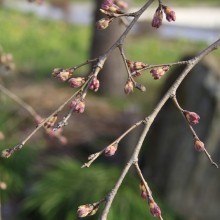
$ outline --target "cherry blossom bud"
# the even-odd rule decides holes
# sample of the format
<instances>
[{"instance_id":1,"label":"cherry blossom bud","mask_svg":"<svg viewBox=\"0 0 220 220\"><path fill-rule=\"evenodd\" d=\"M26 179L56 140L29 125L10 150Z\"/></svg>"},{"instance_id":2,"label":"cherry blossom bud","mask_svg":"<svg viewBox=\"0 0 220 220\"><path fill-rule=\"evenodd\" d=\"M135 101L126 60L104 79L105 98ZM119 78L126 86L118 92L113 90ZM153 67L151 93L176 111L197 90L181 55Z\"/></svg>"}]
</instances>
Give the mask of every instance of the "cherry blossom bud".
<instances>
[{"instance_id":1,"label":"cherry blossom bud","mask_svg":"<svg viewBox=\"0 0 220 220\"><path fill-rule=\"evenodd\" d=\"M53 78L54 77L58 77L56 76L62 71L64 70L61 68L55 68L52 73Z\"/></svg>"},{"instance_id":2,"label":"cherry blossom bud","mask_svg":"<svg viewBox=\"0 0 220 220\"><path fill-rule=\"evenodd\" d=\"M114 145L111 145L105 148L105 152L104 150L105 156L113 156L117 150L118 145L116 144L112 144Z\"/></svg>"},{"instance_id":3,"label":"cherry blossom bud","mask_svg":"<svg viewBox=\"0 0 220 220\"><path fill-rule=\"evenodd\" d=\"M93 92L97 92L99 88L100 84L99 80L96 78L94 78L91 83L89 87L89 89L95 91Z\"/></svg>"},{"instance_id":4,"label":"cherry blossom bud","mask_svg":"<svg viewBox=\"0 0 220 220\"><path fill-rule=\"evenodd\" d=\"M70 108L72 108L74 112L79 113L83 113L85 109L85 102L78 99L76 99L72 101L70 105Z\"/></svg>"},{"instance_id":5,"label":"cherry blossom bud","mask_svg":"<svg viewBox=\"0 0 220 220\"><path fill-rule=\"evenodd\" d=\"M81 86L85 83L85 78L83 77L78 77L74 78L69 79L69 81L68 81L71 87L76 88L77 88Z\"/></svg>"},{"instance_id":6,"label":"cherry blossom bud","mask_svg":"<svg viewBox=\"0 0 220 220\"><path fill-rule=\"evenodd\" d=\"M5 182L1 181L0 182L0 190L6 190L7 188L7 184Z\"/></svg>"},{"instance_id":7,"label":"cherry blossom bud","mask_svg":"<svg viewBox=\"0 0 220 220\"><path fill-rule=\"evenodd\" d=\"M170 8L166 6L162 6L163 8L163 10L166 16L166 20L170 22L173 21L177 20L176 19L176 15L174 11Z\"/></svg>"},{"instance_id":8,"label":"cherry blossom bud","mask_svg":"<svg viewBox=\"0 0 220 220\"><path fill-rule=\"evenodd\" d=\"M54 126L55 122L56 122L58 117L56 116L58 115L53 115L55 116L51 116L44 124L45 129L46 128L50 128Z\"/></svg>"},{"instance_id":9,"label":"cherry blossom bud","mask_svg":"<svg viewBox=\"0 0 220 220\"><path fill-rule=\"evenodd\" d=\"M152 22L152 27L159 28L162 24L163 17L163 13L161 9L161 7L158 7L154 15Z\"/></svg>"},{"instance_id":10,"label":"cherry blossom bud","mask_svg":"<svg viewBox=\"0 0 220 220\"><path fill-rule=\"evenodd\" d=\"M136 88L140 90L141 92L145 92L146 91L146 87L144 85L140 84L136 84L135 87Z\"/></svg>"},{"instance_id":11,"label":"cherry blossom bud","mask_svg":"<svg viewBox=\"0 0 220 220\"><path fill-rule=\"evenodd\" d=\"M161 66L163 67L159 67L151 69L151 71L150 72L155 80L159 79L169 70L169 66Z\"/></svg>"},{"instance_id":12,"label":"cherry blossom bud","mask_svg":"<svg viewBox=\"0 0 220 220\"><path fill-rule=\"evenodd\" d=\"M70 71L64 70L62 71L55 77L61 81L63 81L63 82L70 78L72 76L72 72Z\"/></svg>"},{"instance_id":13,"label":"cherry blossom bud","mask_svg":"<svg viewBox=\"0 0 220 220\"><path fill-rule=\"evenodd\" d=\"M82 205L78 207L77 213L78 217L82 218L83 217L94 215L97 211L98 209L98 205L90 204L85 204L87 205Z\"/></svg>"},{"instance_id":14,"label":"cherry blossom bud","mask_svg":"<svg viewBox=\"0 0 220 220\"><path fill-rule=\"evenodd\" d=\"M147 199L147 194L148 196L146 188L143 182L141 182L139 186L140 188L141 194L140 194L142 199L145 199L143 200Z\"/></svg>"},{"instance_id":15,"label":"cherry blossom bud","mask_svg":"<svg viewBox=\"0 0 220 220\"><path fill-rule=\"evenodd\" d=\"M106 18L103 18L100 20L96 22L96 25L97 29L101 30L106 29L113 20L113 18L108 17L104 17Z\"/></svg>"},{"instance_id":16,"label":"cherry blossom bud","mask_svg":"<svg viewBox=\"0 0 220 220\"><path fill-rule=\"evenodd\" d=\"M196 138L195 137L194 144L195 149L199 152L203 152L205 150L204 143L198 139Z\"/></svg>"},{"instance_id":17,"label":"cherry blossom bud","mask_svg":"<svg viewBox=\"0 0 220 220\"><path fill-rule=\"evenodd\" d=\"M198 124L199 122L200 117L197 113L193 112L185 111L183 112L187 120L190 124Z\"/></svg>"},{"instance_id":18,"label":"cherry blossom bud","mask_svg":"<svg viewBox=\"0 0 220 220\"><path fill-rule=\"evenodd\" d=\"M134 84L131 79L128 79L124 88L125 95L126 94L128 95L132 93L134 88Z\"/></svg>"},{"instance_id":19,"label":"cherry blossom bud","mask_svg":"<svg viewBox=\"0 0 220 220\"><path fill-rule=\"evenodd\" d=\"M138 61L134 62L135 61L126 60L128 66L131 72L132 72L143 69L144 67L148 66L148 65L142 62Z\"/></svg>"},{"instance_id":20,"label":"cherry blossom bud","mask_svg":"<svg viewBox=\"0 0 220 220\"><path fill-rule=\"evenodd\" d=\"M154 201L152 197L148 197L148 204L150 209L150 213L155 217L160 217L161 215L161 211L159 207L155 201Z\"/></svg>"}]
</instances>

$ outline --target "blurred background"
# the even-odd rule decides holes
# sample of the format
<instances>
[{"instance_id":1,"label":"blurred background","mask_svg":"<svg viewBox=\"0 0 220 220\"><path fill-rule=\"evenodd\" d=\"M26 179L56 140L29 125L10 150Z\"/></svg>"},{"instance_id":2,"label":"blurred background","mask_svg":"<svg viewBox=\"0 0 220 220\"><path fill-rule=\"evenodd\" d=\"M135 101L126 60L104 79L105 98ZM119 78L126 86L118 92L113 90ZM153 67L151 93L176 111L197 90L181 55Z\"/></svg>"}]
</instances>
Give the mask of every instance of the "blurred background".
<instances>
[{"instance_id":1,"label":"blurred background","mask_svg":"<svg viewBox=\"0 0 220 220\"><path fill-rule=\"evenodd\" d=\"M102 149L109 144L134 123L149 114L162 95L181 72L184 67L172 68L160 81L154 81L147 71L137 79L148 88L144 94L137 91L130 96L125 96L123 90L126 80L126 72L116 50L110 57L100 75L101 86L97 94L89 93L86 100L86 110L84 114L72 116L68 126L63 129L62 136L47 135L43 129L32 138L23 149L8 159L0 158L0 220L44 220L77 219L76 210L79 205L96 202L101 199L110 191L129 157L141 131L137 129L122 141L116 155L110 158L102 156L88 169L81 169L82 164L86 162L89 155ZM65 83L58 82L51 77L52 70L57 67L66 68L82 63L87 59L97 57L107 50L126 28L115 20L107 30L99 31L95 30L95 22L102 16L98 12L101 0L50 0L41 5L17 0L2 0L0 10L0 83L34 108L39 115L46 117L75 92ZM141 167L166 220L211 220L220 218L219 198L220 180L219 171L211 166L205 155L194 151L192 136L183 119L173 104L168 102L160 113L145 141L140 157ZM164 0L163 4L170 6L176 13L177 19L175 23L169 23L164 20L162 27L156 30L151 27L151 20L157 5L156 1L144 14L126 39L124 47L127 59L152 64L165 63L188 59L216 40L220 35L220 0L210 0L172 1ZM200 124L194 128L216 162L220 163L220 140L219 136L220 116L220 51L216 50L193 69L178 91L178 100L184 109L198 113L201 117ZM16 145L20 142L35 128L36 122L28 112L11 99L0 90L0 150ZM115 199L108 220L153 219L149 212L147 203L140 198L139 181L135 171L130 170ZM145 0L129 0L129 10L134 11L144 4ZM86 66L78 70L76 75L83 76L89 73L91 66ZM59 116L60 120L68 111L68 107ZM97 219L98 214L88 219Z\"/></svg>"}]
</instances>

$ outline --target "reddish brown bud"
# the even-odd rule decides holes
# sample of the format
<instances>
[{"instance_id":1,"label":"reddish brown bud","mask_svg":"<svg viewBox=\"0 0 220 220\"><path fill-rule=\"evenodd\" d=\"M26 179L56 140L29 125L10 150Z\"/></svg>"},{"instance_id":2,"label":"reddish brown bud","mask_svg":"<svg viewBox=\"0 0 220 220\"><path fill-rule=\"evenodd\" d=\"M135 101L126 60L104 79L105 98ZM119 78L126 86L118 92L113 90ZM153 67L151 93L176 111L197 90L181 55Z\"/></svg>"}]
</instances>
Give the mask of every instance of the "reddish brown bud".
<instances>
[{"instance_id":1,"label":"reddish brown bud","mask_svg":"<svg viewBox=\"0 0 220 220\"><path fill-rule=\"evenodd\" d=\"M71 77L73 73L74 72L70 70L66 70L59 68L57 68L53 70L52 76L53 76L58 79L62 81L65 81Z\"/></svg>"},{"instance_id":2,"label":"reddish brown bud","mask_svg":"<svg viewBox=\"0 0 220 220\"><path fill-rule=\"evenodd\" d=\"M143 200L147 199L147 195L148 196L146 188L143 182L141 182L139 186L140 188L141 193L140 194L142 199L145 199Z\"/></svg>"},{"instance_id":3,"label":"reddish brown bud","mask_svg":"<svg viewBox=\"0 0 220 220\"><path fill-rule=\"evenodd\" d=\"M170 22L173 21L177 20L176 19L176 15L174 11L170 8L166 6L162 6L164 12L166 16L166 20Z\"/></svg>"},{"instance_id":4,"label":"reddish brown bud","mask_svg":"<svg viewBox=\"0 0 220 220\"><path fill-rule=\"evenodd\" d=\"M154 201L152 197L149 197L148 200L148 204L150 209L150 213L155 217L160 217L161 215L161 211L159 207L155 201Z\"/></svg>"},{"instance_id":5,"label":"reddish brown bud","mask_svg":"<svg viewBox=\"0 0 220 220\"><path fill-rule=\"evenodd\" d=\"M74 78L69 79L69 81L68 81L71 87L76 88L77 88L81 86L85 83L85 78L83 77L78 77Z\"/></svg>"},{"instance_id":6,"label":"reddish brown bud","mask_svg":"<svg viewBox=\"0 0 220 220\"><path fill-rule=\"evenodd\" d=\"M116 144L112 144L114 145L109 145L111 146L106 147L104 152L106 156L113 156L117 150L118 145Z\"/></svg>"},{"instance_id":7,"label":"reddish brown bud","mask_svg":"<svg viewBox=\"0 0 220 220\"><path fill-rule=\"evenodd\" d=\"M89 89L95 91L93 92L97 92L99 88L100 84L99 80L96 78L94 78L91 83Z\"/></svg>"},{"instance_id":8,"label":"reddish brown bud","mask_svg":"<svg viewBox=\"0 0 220 220\"><path fill-rule=\"evenodd\" d=\"M159 28L162 24L163 17L163 13L161 9L161 7L158 7L154 15L152 22L152 27Z\"/></svg>"},{"instance_id":9,"label":"reddish brown bud","mask_svg":"<svg viewBox=\"0 0 220 220\"><path fill-rule=\"evenodd\" d=\"M134 62L135 61L126 60L126 61L131 73L142 69L147 66L149 65L142 62L138 61ZM135 72L137 73L133 74L133 76L138 76L142 74L139 72Z\"/></svg>"},{"instance_id":10,"label":"reddish brown bud","mask_svg":"<svg viewBox=\"0 0 220 220\"><path fill-rule=\"evenodd\" d=\"M169 66L161 66L163 67L159 67L151 69L150 72L155 80L159 79L169 70Z\"/></svg>"},{"instance_id":11,"label":"reddish brown bud","mask_svg":"<svg viewBox=\"0 0 220 220\"><path fill-rule=\"evenodd\" d=\"M185 111L183 112L188 122L192 124L198 124L199 122L200 117L197 113L193 112Z\"/></svg>"},{"instance_id":12,"label":"reddish brown bud","mask_svg":"<svg viewBox=\"0 0 220 220\"><path fill-rule=\"evenodd\" d=\"M205 150L204 143L198 139L196 138L194 141L194 145L195 149L199 152L203 152Z\"/></svg>"},{"instance_id":13,"label":"reddish brown bud","mask_svg":"<svg viewBox=\"0 0 220 220\"><path fill-rule=\"evenodd\" d=\"M87 205L82 205L78 207L77 213L78 217L82 218L83 217L94 215L97 211L98 210L98 206L91 204L85 204Z\"/></svg>"},{"instance_id":14,"label":"reddish brown bud","mask_svg":"<svg viewBox=\"0 0 220 220\"><path fill-rule=\"evenodd\" d=\"M134 84L131 79L128 79L124 88L125 95L126 94L128 95L132 93L134 88Z\"/></svg>"},{"instance_id":15,"label":"reddish brown bud","mask_svg":"<svg viewBox=\"0 0 220 220\"><path fill-rule=\"evenodd\" d=\"M96 22L96 26L98 30L99 28L101 30L106 29L113 20L113 18L106 17L104 18L103 18L100 20Z\"/></svg>"},{"instance_id":16,"label":"reddish brown bud","mask_svg":"<svg viewBox=\"0 0 220 220\"><path fill-rule=\"evenodd\" d=\"M81 113L83 113L85 109L85 102L78 99L76 99L72 101L70 105L70 108L72 108L74 112Z\"/></svg>"}]
</instances>

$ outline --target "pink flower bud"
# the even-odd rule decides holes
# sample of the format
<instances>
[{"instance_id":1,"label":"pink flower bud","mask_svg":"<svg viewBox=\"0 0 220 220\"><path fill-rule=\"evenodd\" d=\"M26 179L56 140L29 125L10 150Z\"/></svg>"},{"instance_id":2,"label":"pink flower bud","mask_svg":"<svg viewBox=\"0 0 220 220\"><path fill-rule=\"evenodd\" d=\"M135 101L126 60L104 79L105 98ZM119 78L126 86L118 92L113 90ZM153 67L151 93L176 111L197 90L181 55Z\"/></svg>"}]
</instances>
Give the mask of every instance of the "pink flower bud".
<instances>
[{"instance_id":1,"label":"pink flower bud","mask_svg":"<svg viewBox=\"0 0 220 220\"><path fill-rule=\"evenodd\" d=\"M113 18L106 17L104 18L103 18L100 20L96 22L96 26L98 30L99 28L101 30L106 29L113 20Z\"/></svg>"},{"instance_id":2,"label":"pink flower bud","mask_svg":"<svg viewBox=\"0 0 220 220\"><path fill-rule=\"evenodd\" d=\"M155 201L154 201L152 197L149 197L148 200L148 204L150 209L150 213L154 216L152 217L160 217L161 215L161 211L159 207Z\"/></svg>"},{"instance_id":3,"label":"pink flower bud","mask_svg":"<svg viewBox=\"0 0 220 220\"><path fill-rule=\"evenodd\" d=\"M152 22L152 27L159 28L162 24L163 17L163 13L160 7L158 7L154 15Z\"/></svg>"},{"instance_id":4,"label":"pink flower bud","mask_svg":"<svg viewBox=\"0 0 220 220\"><path fill-rule=\"evenodd\" d=\"M113 4L113 0L104 0L101 6L102 9L104 10L108 10L110 6L114 5Z\"/></svg>"},{"instance_id":5,"label":"pink flower bud","mask_svg":"<svg viewBox=\"0 0 220 220\"><path fill-rule=\"evenodd\" d=\"M83 217L94 215L97 211L98 210L98 206L96 206L92 204L85 204L87 205L82 205L78 207L77 213L78 217L82 218Z\"/></svg>"},{"instance_id":6,"label":"pink flower bud","mask_svg":"<svg viewBox=\"0 0 220 220\"><path fill-rule=\"evenodd\" d=\"M145 199L143 200L147 199L147 195L148 196L146 188L143 182L141 182L139 186L140 188L141 194L140 194L142 199Z\"/></svg>"},{"instance_id":7,"label":"pink flower bud","mask_svg":"<svg viewBox=\"0 0 220 220\"><path fill-rule=\"evenodd\" d=\"M104 149L106 150L104 152L106 156L113 156L117 150L117 146L118 148L117 144L112 144L114 145L111 145Z\"/></svg>"},{"instance_id":8,"label":"pink flower bud","mask_svg":"<svg viewBox=\"0 0 220 220\"><path fill-rule=\"evenodd\" d=\"M203 152L205 150L204 143L198 139L196 138L195 137L194 144L195 149L199 152Z\"/></svg>"},{"instance_id":9,"label":"pink flower bud","mask_svg":"<svg viewBox=\"0 0 220 220\"><path fill-rule=\"evenodd\" d=\"M129 95L130 94L133 92L134 86L134 85L131 79L128 79L124 88L124 90L125 94Z\"/></svg>"},{"instance_id":10,"label":"pink flower bud","mask_svg":"<svg viewBox=\"0 0 220 220\"><path fill-rule=\"evenodd\" d=\"M78 99L76 99L72 101L70 105L70 108L72 108L74 112L79 113L83 113L85 109L85 102Z\"/></svg>"},{"instance_id":11,"label":"pink flower bud","mask_svg":"<svg viewBox=\"0 0 220 220\"><path fill-rule=\"evenodd\" d=\"M61 68L55 68L52 73L53 78L54 77L58 77L56 76L62 71L64 70Z\"/></svg>"},{"instance_id":12,"label":"pink flower bud","mask_svg":"<svg viewBox=\"0 0 220 220\"><path fill-rule=\"evenodd\" d=\"M77 88L81 86L85 83L85 78L83 77L78 77L74 78L69 79L69 81L68 81L71 87L76 88Z\"/></svg>"},{"instance_id":13,"label":"pink flower bud","mask_svg":"<svg viewBox=\"0 0 220 220\"><path fill-rule=\"evenodd\" d=\"M96 78L94 78L91 83L89 87L89 89L95 91L93 92L97 92L99 88L100 84L99 80Z\"/></svg>"},{"instance_id":14,"label":"pink flower bud","mask_svg":"<svg viewBox=\"0 0 220 220\"><path fill-rule=\"evenodd\" d=\"M193 112L185 111L183 112L188 122L192 124L198 124L199 122L200 117L197 113Z\"/></svg>"},{"instance_id":15,"label":"pink flower bud","mask_svg":"<svg viewBox=\"0 0 220 220\"><path fill-rule=\"evenodd\" d=\"M166 6L162 6L164 12L166 16L166 20L170 22L173 21L177 20L176 19L176 16L174 11L170 8Z\"/></svg>"},{"instance_id":16,"label":"pink flower bud","mask_svg":"<svg viewBox=\"0 0 220 220\"><path fill-rule=\"evenodd\" d=\"M151 71L150 72L155 80L159 79L169 70L169 66L161 66L163 67L159 67L151 69Z\"/></svg>"}]
</instances>

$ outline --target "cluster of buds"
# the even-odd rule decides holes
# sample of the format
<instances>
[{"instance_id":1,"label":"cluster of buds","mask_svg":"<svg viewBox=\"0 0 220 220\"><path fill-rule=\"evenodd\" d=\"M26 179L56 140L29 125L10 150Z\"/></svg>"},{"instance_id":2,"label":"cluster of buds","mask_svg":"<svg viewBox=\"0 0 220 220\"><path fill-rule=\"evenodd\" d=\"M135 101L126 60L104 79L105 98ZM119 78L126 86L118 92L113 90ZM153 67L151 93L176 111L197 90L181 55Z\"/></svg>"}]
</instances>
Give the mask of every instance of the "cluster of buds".
<instances>
[{"instance_id":1,"label":"cluster of buds","mask_svg":"<svg viewBox=\"0 0 220 220\"><path fill-rule=\"evenodd\" d=\"M69 79L73 74L73 70L59 68L55 68L52 73L52 76L58 79L63 82Z\"/></svg>"},{"instance_id":2,"label":"cluster of buds","mask_svg":"<svg viewBox=\"0 0 220 220\"><path fill-rule=\"evenodd\" d=\"M197 138L194 139L194 144L195 150L199 152L203 152L205 150L204 143Z\"/></svg>"},{"instance_id":3,"label":"cluster of buds","mask_svg":"<svg viewBox=\"0 0 220 220\"><path fill-rule=\"evenodd\" d=\"M149 65L142 62L136 61L136 62L134 61L126 60L128 67L131 73L133 73L132 75L133 77L137 77L141 75L141 72L138 70L140 70L148 66Z\"/></svg>"},{"instance_id":4,"label":"cluster of buds","mask_svg":"<svg viewBox=\"0 0 220 220\"><path fill-rule=\"evenodd\" d=\"M100 84L99 80L95 77L95 79L94 77L89 87L89 89L95 91L93 92L97 92L99 88Z\"/></svg>"},{"instance_id":5,"label":"cluster of buds","mask_svg":"<svg viewBox=\"0 0 220 220\"><path fill-rule=\"evenodd\" d=\"M155 80L159 79L168 71L170 67L168 66L160 66L162 67L158 67L151 69L151 71L150 72Z\"/></svg>"},{"instance_id":6,"label":"cluster of buds","mask_svg":"<svg viewBox=\"0 0 220 220\"><path fill-rule=\"evenodd\" d=\"M134 89L134 82L129 78L126 83L124 89L125 94L128 95L132 93Z\"/></svg>"},{"instance_id":7,"label":"cluster of buds","mask_svg":"<svg viewBox=\"0 0 220 220\"><path fill-rule=\"evenodd\" d=\"M96 214L97 211L99 207L99 202L98 204L96 203L94 204L87 204L79 206L77 212L78 217L83 218L81 217L91 216L95 214Z\"/></svg>"},{"instance_id":8,"label":"cluster of buds","mask_svg":"<svg viewBox=\"0 0 220 220\"><path fill-rule=\"evenodd\" d=\"M70 107L73 111L74 112L79 113L83 113L85 109L85 102L83 100L77 99L75 99L71 102Z\"/></svg>"},{"instance_id":9,"label":"cluster of buds","mask_svg":"<svg viewBox=\"0 0 220 220\"><path fill-rule=\"evenodd\" d=\"M104 30L102 29L106 29L117 15L119 15L123 14L125 10L126 10L128 6L127 3L121 0L104 0L101 6L101 7L100 11L107 16L103 18L98 21L97 21L96 25L97 29Z\"/></svg>"},{"instance_id":10,"label":"cluster of buds","mask_svg":"<svg viewBox=\"0 0 220 220\"><path fill-rule=\"evenodd\" d=\"M184 112L183 110L183 113L187 120L190 124L198 124L199 122L200 117L197 113L193 112L190 112L185 110Z\"/></svg>"},{"instance_id":11,"label":"cluster of buds","mask_svg":"<svg viewBox=\"0 0 220 220\"><path fill-rule=\"evenodd\" d=\"M153 216L154 217L160 217L161 215L161 211L159 207L156 202L155 202L151 196L149 196L148 199L148 203L150 211L150 212Z\"/></svg>"},{"instance_id":12,"label":"cluster of buds","mask_svg":"<svg viewBox=\"0 0 220 220\"><path fill-rule=\"evenodd\" d=\"M75 78L70 78L68 82L69 82L70 86L74 88L78 88L84 84L86 80L86 78L84 77L77 77Z\"/></svg>"},{"instance_id":13,"label":"cluster of buds","mask_svg":"<svg viewBox=\"0 0 220 220\"><path fill-rule=\"evenodd\" d=\"M157 8L153 17L152 23L152 27L159 28L162 24L163 16L163 12L166 16L166 20L170 22L176 20L176 16L174 11L170 8L164 5L159 5L159 7Z\"/></svg>"},{"instance_id":14,"label":"cluster of buds","mask_svg":"<svg viewBox=\"0 0 220 220\"><path fill-rule=\"evenodd\" d=\"M140 192L140 194L142 199L146 200L148 195L146 188L143 182L141 180L140 186L139 184L141 194Z\"/></svg>"},{"instance_id":15,"label":"cluster of buds","mask_svg":"<svg viewBox=\"0 0 220 220\"><path fill-rule=\"evenodd\" d=\"M109 145L109 146L105 148L104 152L105 156L113 156L117 150L118 146L118 143L113 143L115 144Z\"/></svg>"}]
</instances>

